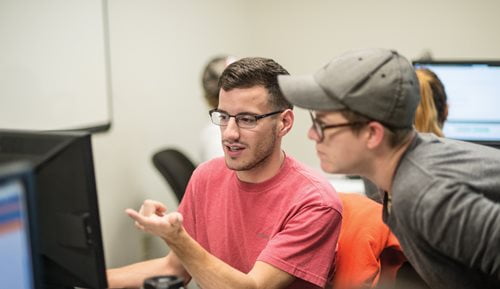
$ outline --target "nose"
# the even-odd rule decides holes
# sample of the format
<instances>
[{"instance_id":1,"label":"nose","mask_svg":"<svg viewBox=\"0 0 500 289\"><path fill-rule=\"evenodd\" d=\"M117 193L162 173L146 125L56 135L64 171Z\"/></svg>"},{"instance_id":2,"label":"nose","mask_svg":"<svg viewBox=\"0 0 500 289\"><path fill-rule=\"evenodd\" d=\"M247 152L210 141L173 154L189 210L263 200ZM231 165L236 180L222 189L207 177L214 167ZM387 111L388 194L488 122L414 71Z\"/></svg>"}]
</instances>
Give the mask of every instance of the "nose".
<instances>
[{"instance_id":1,"label":"nose","mask_svg":"<svg viewBox=\"0 0 500 289\"><path fill-rule=\"evenodd\" d=\"M239 128L237 124L236 120L234 117L230 117L227 126L223 127L222 136L224 140L235 140L239 139Z\"/></svg>"},{"instance_id":2,"label":"nose","mask_svg":"<svg viewBox=\"0 0 500 289\"><path fill-rule=\"evenodd\" d=\"M308 131L308 138L318 143L320 142L320 138L317 132L314 128L315 127L311 126Z\"/></svg>"}]
</instances>

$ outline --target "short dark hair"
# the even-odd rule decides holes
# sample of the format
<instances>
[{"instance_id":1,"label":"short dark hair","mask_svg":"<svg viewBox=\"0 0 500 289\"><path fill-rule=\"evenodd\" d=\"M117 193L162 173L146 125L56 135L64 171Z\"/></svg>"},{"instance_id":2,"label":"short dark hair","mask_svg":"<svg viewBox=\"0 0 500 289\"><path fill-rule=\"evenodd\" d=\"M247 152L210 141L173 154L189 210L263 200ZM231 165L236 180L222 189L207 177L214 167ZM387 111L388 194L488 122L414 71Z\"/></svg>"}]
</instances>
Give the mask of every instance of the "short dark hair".
<instances>
[{"instance_id":1,"label":"short dark hair","mask_svg":"<svg viewBox=\"0 0 500 289\"><path fill-rule=\"evenodd\" d=\"M236 88L248 88L259 85L265 87L269 93L269 103L273 109L292 109L293 105L286 100L279 87L277 79L278 75L289 75L288 71L284 69L281 65L271 59L256 57L250 57L246 58L243 58L229 65L222 74L219 80L219 89L221 88L226 91L229 91Z\"/></svg>"},{"instance_id":2,"label":"short dark hair","mask_svg":"<svg viewBox=\"0 0 500 289\"><path fill-rule=\"evenodd\" d=\"M400 128L390 127L386 125L382 124L383 125L388 136L389 145L394 148L405 142L407 138L411 133L413 131L413 127L409 128ZM348 122L357 123L361 123L356 125L350 126L353 133L357 135L365 125L367 123L371 121L376 121L369 118L356 112L346 109L339 111L343 117L345 117Z\"/></svg>"}]
</instances>

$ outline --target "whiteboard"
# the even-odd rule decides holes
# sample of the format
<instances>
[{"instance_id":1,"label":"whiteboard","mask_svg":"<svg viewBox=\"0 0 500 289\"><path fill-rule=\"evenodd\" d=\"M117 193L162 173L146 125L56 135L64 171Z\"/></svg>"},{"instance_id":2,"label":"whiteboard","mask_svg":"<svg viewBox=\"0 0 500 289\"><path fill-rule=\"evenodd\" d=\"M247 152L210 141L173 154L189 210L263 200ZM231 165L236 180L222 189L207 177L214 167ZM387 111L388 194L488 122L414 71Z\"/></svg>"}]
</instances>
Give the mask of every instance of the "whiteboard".
<instances>
[{"instance_id":1,"label":"whiteboard","mask_svg":"<svg viewBox=\"0 0 500 289\"><path fill-rule=\"evenodd\" d=\"M112 120L107 18L107 2L103 0L0 0L0 128L11 129L54 130L94 127L109 127Z\"/></svg>"}]
</instances>

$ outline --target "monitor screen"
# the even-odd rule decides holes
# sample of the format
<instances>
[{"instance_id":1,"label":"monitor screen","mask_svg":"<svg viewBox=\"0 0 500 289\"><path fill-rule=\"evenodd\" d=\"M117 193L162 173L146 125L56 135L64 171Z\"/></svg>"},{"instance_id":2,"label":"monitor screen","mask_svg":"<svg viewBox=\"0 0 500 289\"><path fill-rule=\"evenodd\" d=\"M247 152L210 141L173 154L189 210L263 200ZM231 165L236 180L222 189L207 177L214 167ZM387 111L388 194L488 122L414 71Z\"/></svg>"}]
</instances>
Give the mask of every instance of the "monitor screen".
<instances>
[{"instance_id":1,"label":"monitor screen","mask_svg":"<svg viewBox=\"0 0 500 289\"><path fill-rule=\"evenodd\" d=\"M34 208L34 194L31 168L25 163L11 163L13 164L0 165L0 270L0 280L1 288L18 289L31 289L40 288L37 284L37 279L39 274L37 249L35 240L36 234L34 226L33 228L35 213L29 208Z\"/></svg>"},{"instance_id":2,"label":"monitor screen","mask_svg":"<svg viewBox=\"0 0 500 289\"><path fill-rule=\"evenodd\" d=\"M413 61L415 68L426 68L431 70L437 75L444 85L448 100L448 118L444 124L443 132L446 137L456 139L475 142L498 147L500 143L500 61Z\"/></svg>"},{"instance_id":3,"label":"monitor screen","mask_svg":"<svg viewBox=\"0 0 500 289\"><path fill-rule=\"evenodd\" d=\"M0 163L16 160L30 161L34 168L34 175L37 194L37 223L40 235L39 239L43 272L43 281L45 288L69 288L73 286L89 288L106 288L107 286L96 188L90 135L86 133L68 132L44 132L0 130Z\"/></svg>"}]
</instances>

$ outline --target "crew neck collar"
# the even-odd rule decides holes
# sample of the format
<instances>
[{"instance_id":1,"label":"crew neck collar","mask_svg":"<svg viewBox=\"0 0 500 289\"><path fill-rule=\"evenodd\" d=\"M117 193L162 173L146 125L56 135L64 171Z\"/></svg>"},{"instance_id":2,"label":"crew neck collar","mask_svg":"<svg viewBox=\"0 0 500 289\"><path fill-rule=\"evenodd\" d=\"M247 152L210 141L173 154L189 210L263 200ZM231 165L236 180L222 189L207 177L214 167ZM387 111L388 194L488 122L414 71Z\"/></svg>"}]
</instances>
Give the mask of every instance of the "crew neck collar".
<instances>
[{"instance_id":1,"label":"crew neck collar","mask_svg":"<svg viewBox=\"0 0 500 289\"><path fill-rule=\"evenodd\" d=\"M285 154L285 157L281 166L277 174L270 178L262 182L256 183L251 183L242 181L238 179L236 173L234 174L236 183L241 190L251 192L262 192L270 189L279 184L281 180L285 178L290 170L292 166L292 159Z\"/></svg>"}]
</instances>

